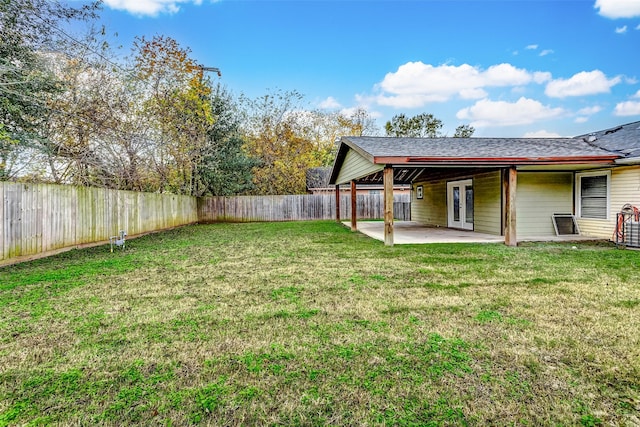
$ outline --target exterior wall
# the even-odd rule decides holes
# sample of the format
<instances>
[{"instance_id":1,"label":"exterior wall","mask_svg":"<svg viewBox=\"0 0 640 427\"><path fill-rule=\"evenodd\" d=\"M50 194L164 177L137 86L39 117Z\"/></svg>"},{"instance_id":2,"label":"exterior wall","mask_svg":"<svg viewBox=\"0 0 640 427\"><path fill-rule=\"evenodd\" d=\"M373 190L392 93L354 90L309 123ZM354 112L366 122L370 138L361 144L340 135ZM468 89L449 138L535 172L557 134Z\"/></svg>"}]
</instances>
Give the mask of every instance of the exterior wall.
<instances>
[{"instance_id":1,"label":"exterior wall","mask_svg":"<svg viewBox=\"0 0 640 427\"><path fill-rule=\"evenodd\" d=\"M577 222L583 235L596 238L611 239L615 230L616 224L616 215L621 209L624 204L629 203L640 208L640 166L629 166L627 167L612 168L611 173L610 188L609 211L609 218L605 220L591 219L582 219L578 218Z\"/></svg>"},{"instance_id":2,"label":"exterior wall","mask_svg":"<svg viewBox=\"0 0 640 427\"><path fill-rule=\"evenodd\" d=\"M496 171L473 176L474 196L474 231L490 234L501 235L501 193L500 173ZM412 209L411 216L412 220L427 225L448 227L447 200L447 180L442 180L435 182L425 182L414 185L411 205ZM423 185L423 200L416 199L415 185Z\"/></svg>"},{"instance_id":3,"label":"exterior wall","mask_svg":"<svg viewBox=\"0 0 640 427\"><path fill-rule=\"evenodd\" d=\"M446 181L439 181L434 183L417 183L413 188L411 203L411 216L412 220L420 223L426 225L447 227L446 189ZM417 185L423 185L423 199L417 199L415 190Z\"/></svg>"},{"instance_id":4,"label":"exterior wall","mask_svg":"<svg viewBox=\"0 0 640 427\"><path fill-rule=\"evenodd\" d=\"M500 172L496 171L478 175L473 178L474 200L474 231L488 234L501 235L501 187Z\"/></svg>"},{"instance_id":5,"label":"exterior wall","mask_svg":"<svg viewBox=\"0 0 640 427\"><path fill-rule=\"evenodd\" d=\"M573 172L519 172L516 200L517 232L518 238L556 236L551 217L553 213L573 213ZM474 231L484 233L498 235L502 235L502 191L501 176L499 170L473 176L474 196ZM420 223L428 225L447 226L447 209L446 180L433 183L416 183L423 186L423 200L416 199L415 185L412 197L412 219Z\"/></svg>"},{"instance_id":6,"label":"exterior wall","mask_svg":"<svg viewBox=\"0 0 640 427\"><path fill-rule=\"evenodd\" d=\"M556 235L552 220L552 213L573 213L573 173L569 172L519 172L517 178L516 211L517 239L535 237L554 236Z\"/></svg>"},{"instance_id":7,"label":"exterior wall","mask_svg":"<svg viewBox=\"0 0 640 427\"><path fill-rule=\"evenodd\" d=\"M353 150L349 150L346 155L344 161L335 183L342 184L347 183L355 179L360 178L379 171L383 170L384 166L382 165L374 164L357 153Z\"/></svg>"}]
</instances>

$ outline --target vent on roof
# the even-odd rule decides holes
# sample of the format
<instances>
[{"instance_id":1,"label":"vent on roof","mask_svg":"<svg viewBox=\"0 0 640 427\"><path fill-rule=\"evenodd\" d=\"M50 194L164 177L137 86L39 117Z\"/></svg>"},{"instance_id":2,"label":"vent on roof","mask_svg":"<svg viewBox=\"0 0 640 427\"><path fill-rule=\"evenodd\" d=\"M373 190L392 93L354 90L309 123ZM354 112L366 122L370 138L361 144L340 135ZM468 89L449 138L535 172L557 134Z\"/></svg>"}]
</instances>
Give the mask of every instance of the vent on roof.
<instances>
[{"instance_id":1,"label":"vent on roof","mask_svg":"<svg viewBox=\"0 0 640 427\"><path fill-rule=\"evenodd\" d=\"M621 126L619 126L619 127L605 131L604 135L612 134L624 128Z\"/></svg>"},{"instance_id":2,"label":"vent on roof","mask_svg":"<svg viewBox=\"0 0 640 427\"><path fill-rule=\"evenodd\" d=\"M593 134L591 134L584 138L583 139L584 141L588 143L592 143L592 142L596 141L597 137Z\"/></svg>"}]
</instances>

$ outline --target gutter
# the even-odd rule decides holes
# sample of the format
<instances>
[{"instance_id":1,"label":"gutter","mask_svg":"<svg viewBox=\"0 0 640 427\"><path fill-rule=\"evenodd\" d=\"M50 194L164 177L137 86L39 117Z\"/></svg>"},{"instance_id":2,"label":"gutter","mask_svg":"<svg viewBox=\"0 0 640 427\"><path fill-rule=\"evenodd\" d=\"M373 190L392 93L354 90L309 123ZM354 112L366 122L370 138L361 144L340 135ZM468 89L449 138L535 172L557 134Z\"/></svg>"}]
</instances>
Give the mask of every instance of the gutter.
<instances>
[{"instance_id":1,"label":"gutter","mask_svg":"<svg viewBox=\"0 0 640 427\"><path fill-rule=\"evenodd\" d=\"M403 164L412 165L483 165L487 166L506 165L528 165L545 164L549 165L558 164L580 164L587 163L610 164L621 156L616 155L608 156L593 156L571 157L515 157L507 158L501 157L491 158L483 157L479 158L441 157L374 157L374 163L379 164L390 164L399 165Z\"/></svg>"},{"instance_id":2,"label":"gutter","mask_svg":"<svg viewBox=\"0 0 640 427\"><path fill-rule=\"evenodd\" d=\"M615 161L615 164L621 165L625 165L640 164L640 157L632 157L630 158L625 158L619 159Z\"/></svg>"}]
</instances>

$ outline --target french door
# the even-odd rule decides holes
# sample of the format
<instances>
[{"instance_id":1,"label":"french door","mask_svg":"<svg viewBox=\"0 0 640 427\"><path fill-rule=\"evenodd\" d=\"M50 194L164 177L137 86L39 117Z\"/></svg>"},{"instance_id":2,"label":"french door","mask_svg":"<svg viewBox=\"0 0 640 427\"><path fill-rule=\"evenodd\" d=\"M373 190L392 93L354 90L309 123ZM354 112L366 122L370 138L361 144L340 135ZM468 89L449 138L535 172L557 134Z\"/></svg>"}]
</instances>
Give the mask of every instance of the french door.
<instances>
[{"instance_id":1,"label":"french door","mask_svg":"<svg viewBox=\"0 0 640 427\"><path fill-rule=\"evenodd\" d=\"M456 181L447 183L448 226L452 228L457 228L469 230L474 230L474 198L472 180L468 180Z\"/></svg>"}]
</instances>

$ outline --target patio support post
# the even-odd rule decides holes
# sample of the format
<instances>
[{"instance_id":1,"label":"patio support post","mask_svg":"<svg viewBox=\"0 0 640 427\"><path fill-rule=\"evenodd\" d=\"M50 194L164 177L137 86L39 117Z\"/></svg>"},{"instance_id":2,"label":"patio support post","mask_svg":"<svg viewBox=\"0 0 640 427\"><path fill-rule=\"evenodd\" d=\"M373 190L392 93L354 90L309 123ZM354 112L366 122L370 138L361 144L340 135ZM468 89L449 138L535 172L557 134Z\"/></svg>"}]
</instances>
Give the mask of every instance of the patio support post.
<instances>
[{"instance_id":1,"label":"patio support post","mask_svg":"<svg viewBox=\"0 0 640 427\"><path fill-rule=\"evenodd\" d=\"M505 230L504 234L505 238L505 245L510 246L517 246L516 227L516 200L517 178L517 172L515 166L512 166L505 171L507 176L505 178L506 189L505 193L506 197L505 206L506 210L505 215Z\"/></svg>"},{"instance_id":2,"label":"patio support post","mask_svg":"<svg viewBox=\"0 0 640 427\"><path fill-rule=\"evenodd\" d=\"M355 180L351 180L351 230L353 231L357 231L357 201L356 188L356 184Z\"/></svg>"},{"instance_id":3,"label":"patio support post","mask_svg":"<svg viewBox=\"0 0 640 427\"><path fill-rule=\"evenodd\" d=\"M393 190L394 183L393 168L392 166L385 166L383 174L384 196L384 240L386 246L393 246L394 242L393 223L393 203L394 199Z\"/></svg>"},{"instance_id":4,"label":"patio support post","mask_svg":"<svg viewBox=\"0 0 640 427\"><path fill-rule=\"evenodd\" d=\"M335 195L336 215L336 222L340 223L341 222L340 201L340 187L339 185L335 185Z\"/></svg>"}]
</instances>

